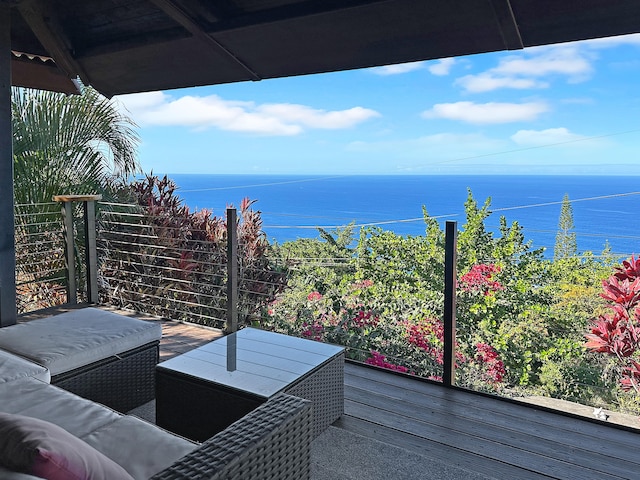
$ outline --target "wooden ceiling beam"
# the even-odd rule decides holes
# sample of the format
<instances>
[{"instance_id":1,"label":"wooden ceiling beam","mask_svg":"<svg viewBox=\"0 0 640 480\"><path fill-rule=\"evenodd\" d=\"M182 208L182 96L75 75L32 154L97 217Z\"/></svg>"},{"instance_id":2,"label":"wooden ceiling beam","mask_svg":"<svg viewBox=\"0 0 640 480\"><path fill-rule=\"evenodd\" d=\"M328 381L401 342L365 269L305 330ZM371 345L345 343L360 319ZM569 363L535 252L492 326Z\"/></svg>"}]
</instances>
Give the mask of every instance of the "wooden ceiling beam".
<instances>
[{"instance_id":1,"label":"wooden ceiling beam","mask_svg":"<svg viewBox=\"0 0 640 480\"><path fill-rule=\"evenodd\" d=\"M212 9L206 2L203 6L215 20L207 26L203 26L193 19L193 16L171 0L149 0L153 3L180 26L169 30L153 32L118 40L98 46L88 46L78 45L76 51L76 57L80 59L95 56L161 43L169 38L182 38L182 32L187 32L193 36L201 38L205 42L212 43L241 66L256 80L261 79L260 75L243 62L219 42L214 39L216 34L274 23L284 22L298 18L327 14L336 11L362 7L378 3L385 3L393 0L308 0L301 3L267 9L263 11L232 15L228 14L221 8Z\"/></svg>"},{"instance_id":2,"label":"wooden ceiling beam","mask_svg":"<svg viewBox=\"0 0 640 480\"><path fill-rule=\"evenodd\" d=\"M510 50L523 49L524 45L520 33L511 5L510 0L489 0L490 3L494 11L506 49Z\"/></svg>"},{"instance_id":3,"label":"wooden ceiling beam","mask_svg":"<svg viewBox=\"0 0 640 480\"><path fill-rule=\"evenodd\" d=\"M49 11L49 6L40 0L34 0L29 2L22 2L18 7L20 14L30 27L35 35L48 53L49 56L53 58L58 68L71 78L80 77L83 82L88 85L92 82L84 70L72 55L72 48L53 12Z\"/></svg>"},{"instance_id":4,"label":"wooden ceiling beam","mask_svg":"<svg viewBox=\"0 0 640 480\"><path fill-rule=\"evenodd\" d=\"M225 32L275 23L284 22L301 18L306 18L321 15L329 14L340 11L366 7L380 3L392 2L394 0L306 0L253 12L226 18L221 18L217 23L213 24L208 32L212 34L220 32Z\"/></svg>"},{"instance_id":5,"label":"wooden ceiling beam","mask_svg":"<svg viewBox=\"0 0 640 480\"><path fill-rule=\"evenodd\" d=\"M181 25L195 37L200 39L206 44L212 47L218 51L222 51L225 55L240 66L251 76L252 80L257 81L261 80L261 76L257 73L249 66L232 52L210 35L183 9L172 0L152 0L150 1L163 11L171 18Z\"/></svg>"}]
</instances>

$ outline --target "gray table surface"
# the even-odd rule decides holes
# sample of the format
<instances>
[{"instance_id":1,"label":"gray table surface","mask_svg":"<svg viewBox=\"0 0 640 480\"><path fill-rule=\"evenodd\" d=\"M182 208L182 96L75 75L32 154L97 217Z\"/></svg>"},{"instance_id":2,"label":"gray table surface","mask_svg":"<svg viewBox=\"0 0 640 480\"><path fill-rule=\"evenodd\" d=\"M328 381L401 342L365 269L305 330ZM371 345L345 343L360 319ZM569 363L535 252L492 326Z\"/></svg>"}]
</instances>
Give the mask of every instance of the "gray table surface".
<instances>
[{"instance_id":1,"label":"gray table surface","mask_svg":"<svg viewBox=\"0 0 640 480\"><path fill-rule=\"evenodd\" d=\"M199 379L266 398L271 397L341 353L345 348L253 328L245 328L239 331L216 340L205 345L159 364L156 368L199 378Z\"/></svg>"}]
</instances>

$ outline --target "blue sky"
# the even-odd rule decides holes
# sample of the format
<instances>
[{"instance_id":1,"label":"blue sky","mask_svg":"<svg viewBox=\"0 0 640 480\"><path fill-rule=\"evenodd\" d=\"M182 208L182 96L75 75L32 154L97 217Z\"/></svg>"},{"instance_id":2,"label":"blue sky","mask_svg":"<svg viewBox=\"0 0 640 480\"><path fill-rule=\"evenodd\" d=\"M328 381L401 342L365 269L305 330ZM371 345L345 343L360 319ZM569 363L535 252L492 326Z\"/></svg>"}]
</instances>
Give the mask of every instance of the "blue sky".
<instances>
[{"instance_id":1,"label":"blue sky","mask_svg":"<svg viewBox=\"0 0 640 480\"><path fill-rule=\"evenodd\" d=\"M640 125L640 34L619 37L369 69L121 96L117 98L141 129L140 159L144 171L157 173L338 174L566 174L639 175Z\"/></svg>"}]
</instances>

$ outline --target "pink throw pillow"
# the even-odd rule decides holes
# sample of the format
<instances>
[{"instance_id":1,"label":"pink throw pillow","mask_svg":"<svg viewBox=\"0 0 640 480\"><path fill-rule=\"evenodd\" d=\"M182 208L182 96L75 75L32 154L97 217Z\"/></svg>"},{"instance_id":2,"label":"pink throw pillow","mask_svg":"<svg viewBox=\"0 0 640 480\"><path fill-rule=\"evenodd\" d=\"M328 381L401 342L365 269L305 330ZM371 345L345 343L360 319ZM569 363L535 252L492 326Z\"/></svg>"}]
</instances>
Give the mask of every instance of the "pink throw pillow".
<instances>
[{"instance_id":1,"label":"pink throw pillow","mask_svg":"<svg viewBox=\"0 0 640 480\"><path fill-rule=\"evenodd\" d=\"M57 425L35 418L12 414L0 413L0 464L6 468L40 477L49 480L134 480L131 476L120 466L101 453Z\"/></svg>"}]
</instances>

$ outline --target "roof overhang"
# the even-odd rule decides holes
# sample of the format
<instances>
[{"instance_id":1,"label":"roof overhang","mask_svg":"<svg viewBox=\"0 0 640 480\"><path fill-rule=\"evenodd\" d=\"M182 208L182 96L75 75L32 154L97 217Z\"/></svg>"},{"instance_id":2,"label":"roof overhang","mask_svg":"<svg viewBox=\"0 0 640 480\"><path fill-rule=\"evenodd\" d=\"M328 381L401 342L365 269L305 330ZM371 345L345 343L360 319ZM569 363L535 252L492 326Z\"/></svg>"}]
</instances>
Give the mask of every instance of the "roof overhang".
<instances>
[{"instance_id":1,"label":"roof overhang","mask_svg":"<svg viewBox=\"0 0 640 480\"><path fill-rule=\"evenodd\" d=\"M51 58L30 55L20 52L12 51L11 64L11 81L13 86L21 86L46 90L50 90L67 94L76 94L80 93L81 87L79 81L68 77L65 73L60 70Z\"/></svg>"},{"instance_id":2,"label":"roof overhang","mask_svg":"<svg viewBox=\"0 0 640 480\"><path fill-rule=\"evenodd\" d=\"M303 75L505 50L640 32L640 1L634 0L255 0L0 0L12 6L12 50L55 59L57 67L68 78L78 78L107 95ZM33 62L28 73L19 73L24 85L51 66L44 62Z\"/></svg>"}]
</instances>

